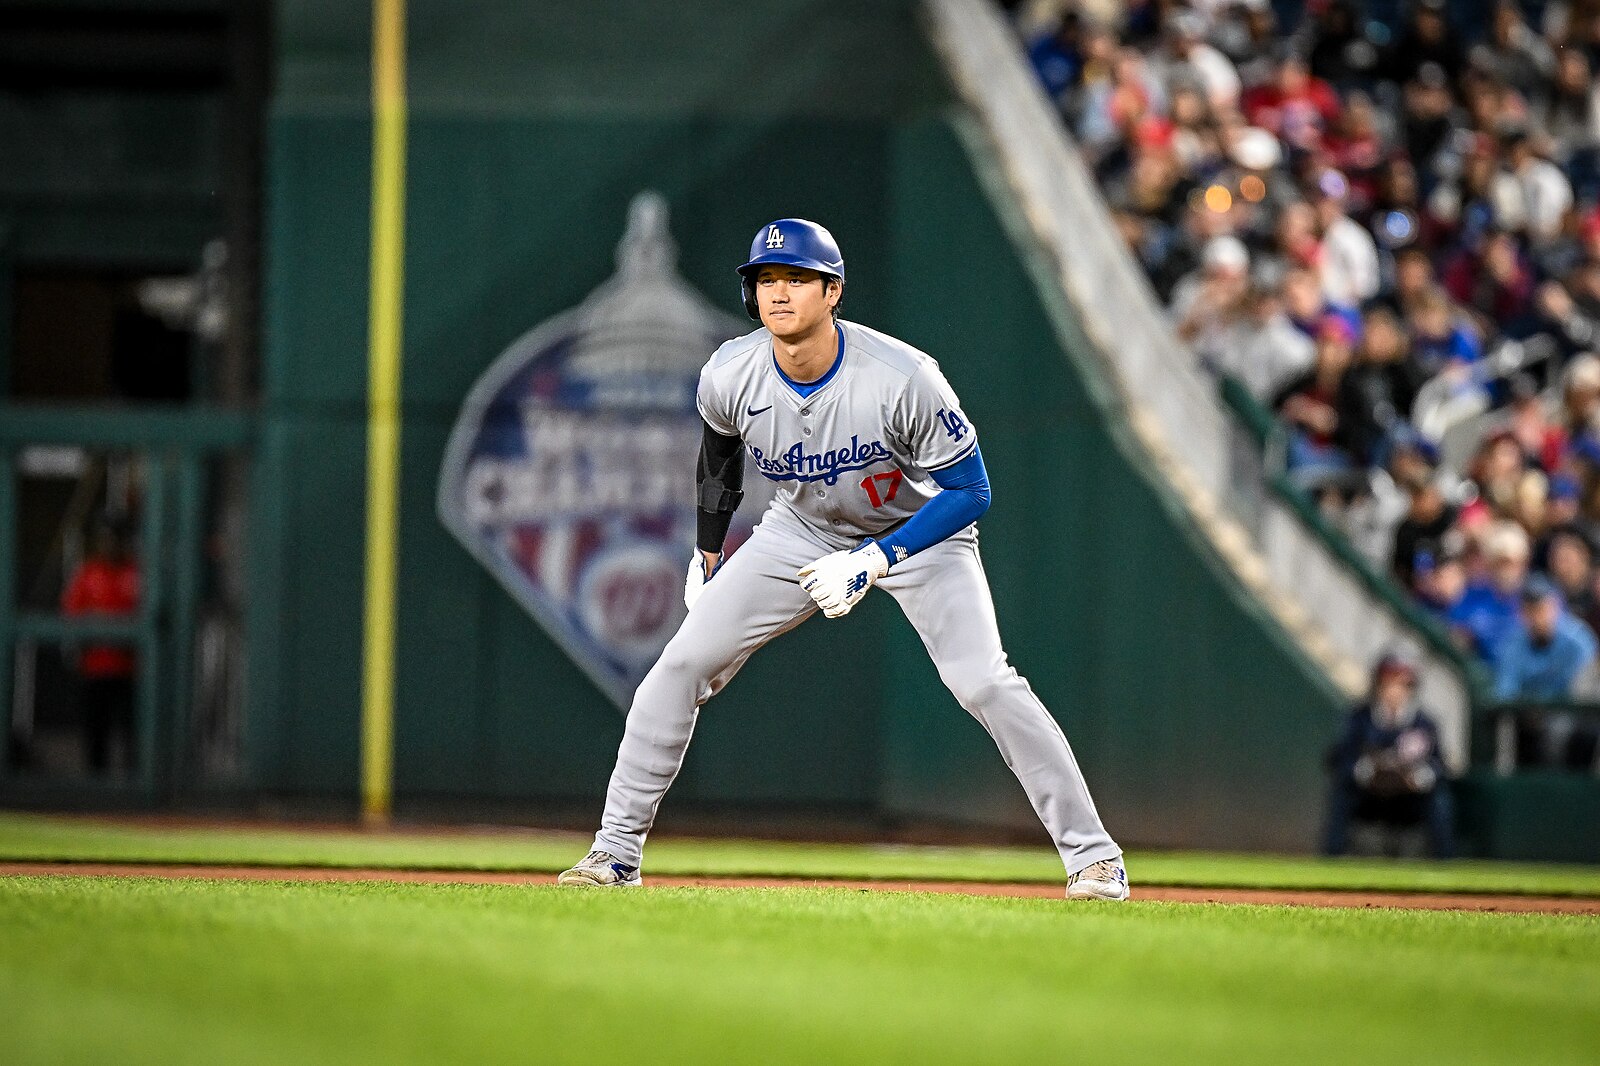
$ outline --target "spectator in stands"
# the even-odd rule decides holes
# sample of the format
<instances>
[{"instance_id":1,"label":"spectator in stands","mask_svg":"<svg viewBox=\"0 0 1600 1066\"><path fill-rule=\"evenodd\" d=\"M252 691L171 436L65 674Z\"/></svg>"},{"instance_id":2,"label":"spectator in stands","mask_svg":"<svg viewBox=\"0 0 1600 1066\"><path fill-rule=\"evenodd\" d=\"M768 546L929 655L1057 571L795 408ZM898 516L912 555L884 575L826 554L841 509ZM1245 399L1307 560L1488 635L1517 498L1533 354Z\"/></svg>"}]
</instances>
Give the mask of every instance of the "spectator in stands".
<instances>
[{"instance_id":1,"label":"spectator in stands","mask_svg":"<svg viewBox=\"0 0 1600 1066\"><path fill-rule=\"evenodd\" d=\"M1504 520L1490 525L1481 543L1488 570L1480 576L1470 576L1467 589L1448 622L1465 630L1474 654L1495 669L1508 645L1509 638L1520 626L1520 598L1528 567L1529 547L1527 533L1514 523Z\"/></svg>"},{"instance_id":2,"label":"spectator in stands","mask_svg":"<svg viewBox=\"0 0 1600 1066\"><path fill-rule=\"evenodd\" d=\"M1546 527L1553 531L1568 527L1576 528L1588 543L1593 544L1595 533L1581 521L1579 504L1581 489L1576 479L1570 473L1554 473L1551 478Z\"/></svg>"},{"instance_id":3,"label":"spectator in stands","mask_svg":"<svg viewBox=\"0 0 1600 1066\"><path fill-rule=\"evenodd\" d=\"M1169 104L1170 118L1173 127L1172 148L1176 163L1186 175L1215 174L1224 165L1224 152L1217 126L1201 88L1197 85L1180 84L1174 87Z\"/></svg>"},{"instance_id":4,"label":"spectator in stands","mask_svg":"<svg viewBox=\"0 0 1600 1066\"><path fill-rule=\"evenodd\" d=\"M1505 231L1491 229L1478 250L1461 250L1445 271L1444 284L1451 297L1463 307L1474 313L1480 330L1492 331L1497 323L1511 323L1528 312L1533 291L1533 272L1521 255L1514 237Z\"/></svg>"},{"instance_id":5,"label":"spectator in stands","mask_svg":"<svg viewBox=\"0 0 1600 1066\"><path fill-rule=\"evenodd\" d=\"M1527 26L1516 4L1502 0L1494 6L1488 38L1471 49L1469 53L1470 62L1477 69L1514 89L1526 99L1542 97L1555 68L1554 53L1546 41Z\"/></svg>"},{"instance_id":6,"label":"spectator in stands","mask_svg":"<svg viewBox=\"0 0 1600 1066\"><path fill-rule=\"evenodd\" d=\"M1579 250L1565 280L1569 293L1579 308L1591 315L1600 315L1600 208L1588 215L1579 228Z\"/></svg>"},{"instance_id":7,"label":"spectator in stands","mask_svg":"<svg viewBox=\"0 0 1600 1066\"><path fill-rule=\"evenodd\" d=\"M1442 290L1435 288L1424 293L1414 301L1407 322L1412 340L1412 357L1419 374L1430 379L1413 407L1413 419L1419 430L1438 440L1450 426L1487 410L1491 398L1477 366L1483 354L1476 334L1456 316L1455 308Z\"/></svg>"},{"instance_id":8,"label":"spectator in stands","mask_svg":"<svg viewBox=\"0 0 1600 1066\"><path fill-rule=\"evenodd\" d=\"M1325 136L1339 120L1341 109L1338 97L1327 83L1311 74L1306 58L1292 49L1286 47L1280 54L1274 78L1269 82L1251 89L1242 97L1242 111L1247 122L1272 133L1291 149L1310 150L1321 146Z\"/></svg>"},{"instance_id":9,"label":"spectator in stands","mask_svg":"<svg viewBox=\"0 0 1600 1066\"><path fill-rule=\"evenodd\" d=\"M1205 248L1216 238L1233 235L1228 215L1212 211L1205 206L1203 197L1195 196L1184 211L1177 226L1170 230L1160 227L1165 234L1166 248L1163 264L1152 275L1152 283L1170 305L1176 294L1178 284L1192 273L1200 269Z\"/></svg>"},{"instance_id":10,"label":"spectator in stands","mask_svg":"<svg viewBox=\"0 0 1600 1066\"><path fill-rule=\"evenodd\" d=\"M1183 199L1183 191L1191 186L1173 150L1173 128L1164 119L1150 119L1140 123L1134 137L1130 168L1106 182L1106 197L1114 207L1162 225L1170 225Z\"/></svg>"},{"instance_id":11,"label":"spectator in stands","mask_svg":"<svg viewBox=\"0 0 1600 1066\"><path fill-rule=\"evenodd\" d=\"M1344 438L1354 458L1361 463L1383 465L1387 457L1389 438L1407 419L1423 378L1409 357L1408 341L1393 313L1383 307L1375 307L1365 315L1357 361L1343 379L1341 404Z\"/></svg>"},{"instance_id":12,"label":"spectator in stands","mask_svg":"<svg viewBox=\"0 0 1600 1066\"><path fill-rule=\"evenodd\" d=\"M1371 99L1361 92L1351 96L1336 125L1324 138L1327 159L1349 182L1349 208L1364 218L1377 197L1381 172L1385 163L1386 149L1377 111Z\"/></svg>"},{"instance_id":13,"label":"spectator in stands","mask_svg":"<svg viewBox=\"0 0 1600 1066\"><path fill-rule=\"evenodd\" d=\"M1328 755L1333 780L1324 843L1324 852L1332 857L1348 853L1353 824L1376 826L1391 836L1422 830L1432 856L1444 859L1453 855L1453 810L1436 719L1417 702L1417 666L1408 656L1390 653L1375 665L1369 698L1351 710L1343 734ZM1392 844L1381 849L1388 854L1404 854L1407 848Z\"/></svg>"},{"instance_id":14,"label":"spectator in stands","mask_svg":"<svg viewBox=\"0 0 1600 1066\"><path fill-rule=\"evenodd\" d=\"M1495 695L1502 700L1553 700L1567 697L1580 673L1594 661L1597 649L1595 635L1584 622L1565 610L1559 590L1548 578L1537 574L1529 579L1521 595L1521 624L1508 630L1504 646L1495 663Z\"/></svg>"},{"instance_id":15,"label":"spectator in stands","mask_svg":"<svg viewBox=\"0 0 1600 1066\"><path fill-rule=\"evenodd\" d=\"M1329 168L1318 177L1315 208L1322 239L1322 257L1320 266L1323 289L1330 303L1357 308L1377 294L1380 284L1379 264L1376 246L1372 234L1345 213L1345 205L1349 195L1349 185L1344 175Z\"/></svg>"},{"instance_id":16,"label":"spectator in stands","mask_svg":"<svg viewBox=\"0 0 1600 1066\"><path fill-rule=\"evenodd\" d=\"M1454 532L1456 509L1438 483L1431 480L1410 490L1410 508L1395 530L1394 553L1390 559L1396 580L1407 589L1420 586L1422 571L1439 567L1446 558L1444 543ZM1422 598L1442 612L1455 607L1466 590L1466 571L1457 569L1459 584L1449 596L1435 588ZM1462 562L1459 553L1453 556L1454 562Z\"/></svg>"},{"instance_id":17,"label":"spectator in stands","mask_svg":"<svg viewBox=\"0 0 1600 1066\"><path fill-rule=\"evenodd\" d=\"M1569 445L1565 461L1566 465L1579 480L1579 521L1588 529L1600 529L1600 441L1591 431L1573 439Z\"/></svg>"},{"instance_id":18,"label":"spectator in stands","mask_svg":"<svg viewBox=\"0 0 1600 1066\"><path fill-rule=\"evenodd\" d=\"M1455 317L1455 309L1446 293L1437 287L1423 293L1417 298L1408 317L1408 324L1418 363L1423 372L1431 376L1451 371L1464 382L1471 379L1464 373L1482 357L1482 347L1475 333Z\"/></svg>"},{"instance_id":19,"label":"spectator in stands","mask_svg":"<svg viewBox=\"0 0 1600 1066\"><path fill-rule=\"evenodd\" d=\"M1292 267L1284 274L1283 293L1285 312L1292 324L1309 338L1314 339L1324 318L1331 313L1350 318L1348 309L1337 309L1329 307L1323 295L1315 270L1307 267Z\"/></svg>"},{"instance_id":20,"label":"spectator in stands","mask_svg":"<svg viewBox=\"0 0 1600 1066\"><path fill-rule=\"evenodd\" d=\"M1152 274L1161 269L1168 257L1169 235L1165 228L1144 218L1132 211L1116 207L1112 213L1113 222L1124 242L1146 272Z\"/></svg>"},{"instance_id":21,"label":"spectator in stands","mask_svg":"<svg viewBox=\"0 0 1600 1066\"><path fill-rule=\"evenodd\" d=\"M1432 170L1436 160L1449 142L1453 129L1452 115L1453 103L1449 87L1449 76L1438 64L1424 63L1412 77L1404 79L1401 142L1408 156L1420 167Z\"/></svg>"},{"instance_id":22,"label":"spectator in stands","mask_svg":"<svg viewBox=\"0 0 1600 1066\"><path fill-rule=\"evenodd\" d=\"M1600 358L1583 352L1571 359L1562 371L1561 384L1561 408L1559 430L1561 434L1563 456L1576 440L1600 428Z\"/></svg>"},{"instance_id":23,"label":"spectator in stands","mask_svg":"<svg viewBox=\"0 0 1600 1066\"><path fill-rule=\"evenodd\" d=\"M1289 466L1309 478L1346 470L1351 467L1351 456L1343 446L1345 438L1340 413L1344 377L1350 368L1355 341L1355 331L1343 316L1326 314L1318 331L1314 366L1281 388L1272 406L1291 429L1289 448Z\"/></svg>"},{"instance_id":24,"label":"spectator in stands","mask_svg":"<svg viewBox=\"0 0 1600 1066\"><path fill-rule=\"evenodd\" d=\"M1465 127L1475 135L1480 145L1490 142L1505 129L1520 124L1523 117L1521 98L1508 90L1504 84L1489 74L1470 68L1462 76L1459 83L1459 93L1465 105Z\"/></svg>"},{"instance_id":25,"label":"spectator in stands","mask_svg":"<svg viewBox=\"0 0 1600 1066\"><path fill-rule=\"evenodd\" d=\"M1403 587L1409 588L1414 584L1419 559L1425 555L1435 562L1445 556L1444 541L1453 535L1458 509L1451 501L1423 452L1433 447L1423 438L1414 436L1396 445L1390 469L1409 495L1409 507L1406 515L1396 528L1391 559L1392 572ZM1422 469L1420 476L1404 469L1414 463Z\"/></svg>"},{"instance_id":26,"label":"spectator in stands","mask_svg":"<svg viewBox=\"0 0 1600 1066\"><path fill-rule=\"evenodd\" d=\"M1549 417L1536 380L1528 374L1519 374L1511 380L1508 390L1511 398L1510 409L1505 425L1518 444L1524 457L1533 461L1545 474L1555 474L1565 442L1565 436Z\"/></svg>"},{"instance_id":27,"label":"spectator in stands","mask_svg":"<svg viewBox=\"0 0 1600 1066\"><path fill-rule=\"evenodd\" d=\"M1445 0L1421 0L1413 6L1410 23L1398 36L1385 57L1382 70L1384 76L1402 83L1410 81L1426 66L1433 64L1452 82L1459 76L1465 64L1465 51L1459 39L1447 23Z\"/></svg>"},{"instance_id":28,"label":"spectator in stands","mask_svg":"<svg viewBox=\"0 0 1600 1066\"><path fill-rule=\"evenodd\" d=\"M1361 29L1355 4L1348 0L1331 0L1313 13L1314 21L1310 32L1311 42L1308 57L1311 73L1342 91L1366 86L1372 79L1378 58L1377 50Z\"/></svg>"},{"instance_id":29,"label":"spectator in stands","mask_svg":"<svg viewBox=\"0 0 1600 1066\"><path fill-rule=\"evenodd\" d=\"M113 746L120 746L120 767L131 774L137 757L134 735L135 681L139 664L133 650L125 645L94 643L83 649L76 659L82 681L83 738L86 763L93 774L102 775L111 769ZM140 596L140 571L114 527L104 523L94 529L87 554L69 579L61 600L62 613L70 617L128 618L137 613Z\"/></svg>"},{"instance_id":30,"label":"spectator in stands","mask_svg":"<svg viewBox=\"0 0 1600 1066\"><path fill-rule=\"evenodd\" d=\"M1399 256L1415 251L1428 266L1431 280L1431 265L1419 244L1428 237L1424 230L1424 213L1416 168L1408 158L1396 155L1383 160L1376 171L1371 202L1365 214L1367 228L1371 231L1381 251L1393 257L1385 261L1385 268L1393 273L1386 279L1391 289L1399 288ZM1400 300L1386 299L1392 306ZM1380 300L1385 295L1380 288Z\"/></svg>"},{"instance_id":31,"label":"spectator in stands","mask_svg":"<svg viewBox=\"0 0 1600 1066\"><path fill-rule=\"evenodd\" d=\"M1552 528L1545 539L1544 549L1545 565L1550 580L1571 614L1585 620L1595 607L1592 588L1594 571L1592 546L1582 528L1569 524Z\"/></svg>"},{"instance_id":32,"label":"spectator in stands","mask_svg":"<svg viewBox=\"0 0 1600 1066\"><path fill-rule=\"evenodd\" d=\"M1452 631L1452 636L1456 638L1457 632L1451 620L1464 596L1467 578L1461 539L1458 533L1441 539L1438 553L1423 551L1417 554L1413 571L1415 592L1423 609ZM1467 639L1463 633L1459 638L1463 644Z\"/></svg>"},{"instance_id":33,"label":"spectator in stands","mask_svg":"<svg viewBox=\"0 0 1600 1066\"><path fill-rule=\"evenodd\" d=\"M1533 116L1542 142L1549 145L1555 162L1569 165L1577 155L1600 147L1600 86L1592 79L1589 59L1580 49L1562 48L1557 54L1555 79L1548 99L1542 107L1535 109Z\"/></svg>"},{"instance_id":34,"label":"spectator in stands","mask_svg":"<svg viewBox=\"0 0 1600 1066\"><path fill-rule=\"evenodd\" d=\"M1497 179L1496 198L1503 205L1506 225L1523 229L1532 245L1540 246L1548 244L1560 235L1567 212L1573 207L1573 189L1560 168L1539 155L1527 128L1518 125L1505 132L1502 138L1504 169Z\"/></svg>"},{"instance_id":35,"label":"spectator in stands","mask_svg":"<svg viewBox=\"0 0 1600 1066\"><path fill-rule=\"evenodd\" d=\"M1600 319L1579 307L1566 287L1557 281L1546 281L1538 290L1536 297L1536 310L1571 352L1600 347Z\"/></svg>"},{"instance_id":36,"label":"spectator in stands","mask_svg":"<svg viewBox=\"0 0 1600 1066\"><path fill-rule=\"evenodd\" d=\"M1038 36L1029 48L1029 58L1039 79L1052 99L1060 100L1077 81L1084 62L1082 43L1082 25L1079 12L1069 7L1061 16L1055 28Z\"/></svg>"},{"instance_id":37,"label":"spectator in stands","mask_svg":"<svg viewBox=\"0 0 1600 1066\"><path fill-rule=\"evenodd\" d=\"M1096 164L1098 175L1119 169L1118 164L1105 162L1120 149L1126 151L1127 136L1151 110L1153 102L1161 97L1162 92L1145 59L1137 50L1119 49L1104 76L1088 81L1076 96L1075 110L1078 116L1076 129L1091 162Z\"/></svg>"},{"instance_id":38,"label":"spectator in stands","mask_svg":"<svg viewBox=\"0 0 1600 1066\"><path fill-rule=\"evenodd\" d=\"M1483 138L1466 138L1467 147L1460 160L1458 176L1437 183L1427 201L1428 229L1436 246L1459 248L1476 247L1491 229L1500 224L1495 191L1498 158L1491 146Z\"/></svg>"},{"instance_id":39,"label":"spectator in stands","mask_svg":"<svg viewBox=\"0 0 1600 1066\"><path fill-rule=\"evenodd\" d=\"M1222 20L1213 28L1211 40L1233 63L1243 85L1248 86L1258 85L1270 78L1273 70L1272 53L1277 44L1277 16L1268 0L1238 0L1227 6Z\"/></svg>"},{"instance_id":40,"label":"spectator in stands","mask_svg":"<svg viewBox=\"0 0 1600 1066\"><path fill-rule=\"evenodd\" d=\"M1529 536L1531 542L1543 537L1547 530L1546 517L1548 508L1549 480L1541 470L1524 468L1516 482L1511 503L1507 513Z\"/></svg>"},{"instance_id":41,"label":"spectator in stands","mask_svg":"<svg viewBox=\"0 0 1600 1066\"><path fill-rule=\"evenodd\" d=\"M1315 211L1307 202L1296 200L1282 206L1273 234L1275 255L1288 271L1299 271L1286 277L1286 283L1293 285L1298 292L1291 299L1293 316L1308 333L1313 333L1326 307L1326 296L1321 293L1321 284L1318 272L1323 253ZM1309 283L1309 290L1318 293L1317 300L1302 307L1292 306L1301 302L1298 290L1303 283Z\"/></svg>"},{"instance_id":42,"label":"spectator in stands","mask_svg":"<svg viewBox=\"0 0 1600 1066\"><path fill-rule=\"evenodd\" d=\"M1296 328L1285 313L1280 289L1263 279L1252 285L1245 296L1241 312L1223 332L1211 364L1217 372L1236 377L1258 401L1266 405L1288 381L1305 373L1314 363L1315 347L1310 338Z\"/></svg>"},{"instance_id":43,"label":"spectator in stands","mask_svg":"<svg viewBox=\"0 0 1600 1066\"><path fill-rule=\"evenodd\" d=\"M1433 266L1426 252L1421 247L1411 246L1400 250L1395 254L1394 279L1391 295L1384 302L1408 321L1425 297L1438 287Z\"/></svg>"},{"instance_id":44,"label":"spectator in stands","mask_svg":"<svg viewBox=\"0 0 1600 1066\"><path fill-rule=\"evenodd\" d=\"M1592 565L1590 569L1590 583L1587 596L1582 600L1587 606L1583 619L1593 633L1600 634L1600 565ZM1585 541L1590 544L1594 543L1590 535L1585 532ZM1600 553L1594 553L1599 557Z\"/></svg>"},{"instance_id":45,"label":"spectator in stands","mask_svg":"<svg viewBox=\"0 0 1600 1066\"><path fill-rule=\"evenodd\" d=\"M1546 38L1557 43L1579 49L1586 48L1591 32L1591 28L1600 29L1600 6L1593 0L1548 0L1543 9L1543 27Z\"/></svg>"},{"instance_id":46,"label":"spectator in stands","mask_svg":"<svg viewBox=\"0 0 1600 1066\"><path fill-rule=\"evenodd\" d=\"M1164 27L1164 49L1153 57L1153 65L1163 87L1181 83L1201 84L1213 109L1220 112L1233 110L1238 104L1241 87L1239 77L1232 64L1220 51L1205 42L1205 20L1194 11L1180 8L1168 15Z\"/></svg>"},{"instance_id":47,"label":"spectator in stands","mask_svg":"<svg viewBox=\"0 0 1600 1066\"><path fill-rule=\"evenodd\" d=\"M1477 489L1478 503L1491 511L1494 516L1507 517L1514 511L1517 492L1528 467L1528 458L1510 427L1500 426L1492 431L1481 443L1468 471Z\"/></svg>"},{"instance_id":48,"label":"spectator in stands","mask_svg":"<svg viewBox=\"0 0 1600 1066\"><path fill-rule=\"evenodd\" d=\"M1249 256L1244 244L1231 235L1213 238L1204 248L1200 270L1180 280L1174 290L1171 310L1178 335L1206 359L1215 357L1245 295L1248 284Z\"/></svg>"}]
</instances>

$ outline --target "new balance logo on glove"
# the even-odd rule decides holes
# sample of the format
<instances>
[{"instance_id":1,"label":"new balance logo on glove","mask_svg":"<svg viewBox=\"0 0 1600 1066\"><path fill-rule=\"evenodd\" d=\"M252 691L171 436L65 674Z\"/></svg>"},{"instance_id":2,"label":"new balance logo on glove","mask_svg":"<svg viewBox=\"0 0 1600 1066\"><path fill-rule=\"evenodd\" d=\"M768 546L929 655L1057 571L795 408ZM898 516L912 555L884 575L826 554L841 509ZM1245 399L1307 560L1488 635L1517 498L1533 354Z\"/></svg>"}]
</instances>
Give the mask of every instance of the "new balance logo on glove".
<instances>
[{"instance_id":1,"label":"new balance logo on glove","mask_svg":"<svg viewBox=\"0 0 1600 1066\"><path fill-rule=\"evenodd\" d=\"M815 561L798 572L796 577L828 618L843 617L889 569L889 561L877 543L869 539L856 549L836 551Z\"/></svg>"}]
</instances>

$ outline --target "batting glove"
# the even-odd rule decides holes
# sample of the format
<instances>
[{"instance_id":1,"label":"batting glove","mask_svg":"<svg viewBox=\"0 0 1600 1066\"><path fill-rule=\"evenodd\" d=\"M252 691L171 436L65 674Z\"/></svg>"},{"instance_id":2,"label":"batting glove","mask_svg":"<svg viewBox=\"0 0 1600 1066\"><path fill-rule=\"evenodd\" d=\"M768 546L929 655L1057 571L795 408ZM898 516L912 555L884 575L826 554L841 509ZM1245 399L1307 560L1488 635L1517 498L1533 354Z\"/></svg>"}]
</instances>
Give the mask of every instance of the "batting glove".
<instances>
[{"instance_id":1,"label":"batting glove","mask_svg":"<svg viewBox=\"0 0 1600 1066\"><path fill-rule=\"evenodd\" d=\"M688 567L684 591L684 603L691 610L703 591L704 587L720 568L723 562L723 557L719 552L715 564L708 572L704 553L696 549Z\"/></svg>"},{"instance_id":2,"label":"batting glove","mask_svg":"<svg viewBox=\"0 0 1600 1066\"><path fill-rule=\"evenodd\" d=\"M798 572L801 585L829 618L843 617L858 603L872 585L887 574L890 562L876 542L869 540L852 551L838 551L819 558Z\"/></svg>"}]
</instances>

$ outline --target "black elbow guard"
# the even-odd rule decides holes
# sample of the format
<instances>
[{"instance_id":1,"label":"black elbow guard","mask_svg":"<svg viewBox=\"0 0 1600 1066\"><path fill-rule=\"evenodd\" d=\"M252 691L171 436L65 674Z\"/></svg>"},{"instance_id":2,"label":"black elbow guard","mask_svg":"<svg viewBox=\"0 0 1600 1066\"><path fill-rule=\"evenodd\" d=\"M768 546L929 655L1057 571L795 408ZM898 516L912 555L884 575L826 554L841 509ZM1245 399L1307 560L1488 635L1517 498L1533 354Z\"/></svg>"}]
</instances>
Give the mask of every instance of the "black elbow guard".
<instances>
[{"instance_id":1,"label":"black elbow guard","mask_svg":"<svg viewBox=\"0 0 1600 1066\"><path fill-rule=\"evenodd\" d=\"M699 481L697 507L702 511L713 513L731 514L736 511L744 496L743 489L730 489L717 480L709 477Z\"/></svg>"},{"instance_id":2,"label":"black elbow guard","mask_svg":"<svg viewBox=\"0 0 1600 1066\"><path fill-rule=\"evenodd\" d=\"M697 505L700 511L731 514L736 511L743 498L744 453L739 438L718 434L707 425L704 433L697 468Z\"/></svg>"},{"instance_id":3,"label":"black elbow guard","mask_svg":"<svg viewBox=\"0 0 1600 1066\"><path fill-rule=\"evenodd\" d=\"M744 498L743 490L744 456L739 438L718 434L707 425L704 433L697 469L697 546L703 551L714 553L720 552L734 513Z\"/></svg>"}]
</instances>

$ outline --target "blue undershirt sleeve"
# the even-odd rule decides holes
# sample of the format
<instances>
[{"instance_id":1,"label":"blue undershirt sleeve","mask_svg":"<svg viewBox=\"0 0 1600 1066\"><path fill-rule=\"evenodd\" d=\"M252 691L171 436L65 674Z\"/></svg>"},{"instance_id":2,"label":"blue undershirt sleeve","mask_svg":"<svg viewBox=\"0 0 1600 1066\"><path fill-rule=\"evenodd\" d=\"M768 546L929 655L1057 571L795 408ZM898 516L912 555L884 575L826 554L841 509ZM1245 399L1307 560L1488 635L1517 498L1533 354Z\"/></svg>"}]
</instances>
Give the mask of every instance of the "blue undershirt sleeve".
<instances>
[{"instance_id":1,"label":"blue undershirt sleeve","mask_svg":"<svg viewBox=\"0 0 1600 1066\"><path fill-rule=\"evenodd\" d=\"M946 539L974 522L986 512L991 502L990 487L980 449L975 446L970 456L930 474L942 490L893 533L876 540L892 565Z\"/></svg>"}]
</instances>

